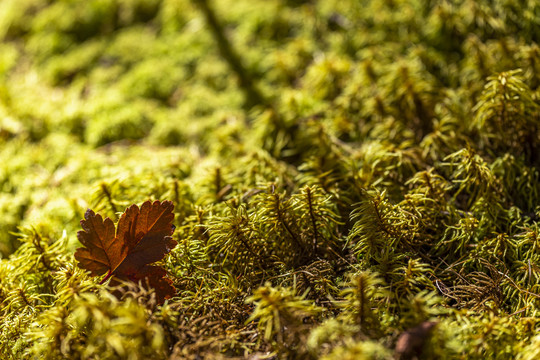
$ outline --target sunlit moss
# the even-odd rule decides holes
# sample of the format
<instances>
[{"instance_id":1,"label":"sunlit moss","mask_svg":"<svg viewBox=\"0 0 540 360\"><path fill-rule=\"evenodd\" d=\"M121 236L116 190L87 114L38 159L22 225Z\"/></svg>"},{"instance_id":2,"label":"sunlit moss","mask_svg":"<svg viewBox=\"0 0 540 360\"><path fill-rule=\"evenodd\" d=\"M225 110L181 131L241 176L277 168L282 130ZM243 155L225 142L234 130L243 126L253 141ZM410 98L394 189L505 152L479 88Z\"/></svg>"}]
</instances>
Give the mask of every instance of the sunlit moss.
<instances>
[{"instance_id":1,"label":"sunlit moss","mask_svg":"<svg viewBox=\"0 0 540 360\"><path fill-rule=\"evenodd\" d=\"M531 0L400 1L204 0L102 0L80 1L8 0L0 1L0 185L0 358L231 359L267 358L290 359L372 359L409 358L534 359L539 354L540 264L539 120L540 116L539 4ZM127 206L157 199L174 201L177 247L160 263L168 272L179 295L158 306L152 290L134 284L114 290L91 279L73 260L80 220L88 207L116 221ZM219 24L212 25L204 4Z\"/></svg>"}]
</instances>

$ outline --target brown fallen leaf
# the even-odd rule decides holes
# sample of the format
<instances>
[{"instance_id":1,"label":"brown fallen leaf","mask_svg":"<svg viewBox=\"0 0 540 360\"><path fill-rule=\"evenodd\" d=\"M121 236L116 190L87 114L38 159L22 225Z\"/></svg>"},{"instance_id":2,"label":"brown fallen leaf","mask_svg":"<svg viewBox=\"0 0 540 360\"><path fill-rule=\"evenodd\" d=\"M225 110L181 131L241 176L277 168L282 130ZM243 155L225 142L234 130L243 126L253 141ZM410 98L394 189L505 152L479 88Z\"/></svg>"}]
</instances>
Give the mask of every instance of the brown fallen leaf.
<instances>
[{"instance_id":1,"label":"brown fallen leaf","mask_svg":"<svg viewBox=\"0 0 540 360\"><path fill-rule=\"evenodd\" d=\"M425 342L429 339L430 335L437 323L433 321L426 321L421 323L421 324L402 333L398 339L395 349L395 358L401 360L408 360L417 359L421 356Z\"/></svg>"},{"instance_id":2,"label":"brown fallen leaf","mask_svg":"<svg viewBox=\"0 0 540 360\"><path fill-rule=\"evenodd\" d=\"M166 271L160 267L149 264L160 260L178 244L171 238L175 228L172 224L174 217L172 201L155 202L145 201L140 208L136 205L129 206L121 216L115 232L114 222L110 219L105 218L89 209L85 212L85 219L81 221L82 230L77 233L78 239L84 247L76 249L75 255L80 267L90 271L92 276L99 276L107 273L101 283L111 278L112 284L116 284L121 280L140 281L145 285L153 288L160 303L176 294L176 290L172 285L171 280L166 277Z\"/></svg>"}]
</instances>

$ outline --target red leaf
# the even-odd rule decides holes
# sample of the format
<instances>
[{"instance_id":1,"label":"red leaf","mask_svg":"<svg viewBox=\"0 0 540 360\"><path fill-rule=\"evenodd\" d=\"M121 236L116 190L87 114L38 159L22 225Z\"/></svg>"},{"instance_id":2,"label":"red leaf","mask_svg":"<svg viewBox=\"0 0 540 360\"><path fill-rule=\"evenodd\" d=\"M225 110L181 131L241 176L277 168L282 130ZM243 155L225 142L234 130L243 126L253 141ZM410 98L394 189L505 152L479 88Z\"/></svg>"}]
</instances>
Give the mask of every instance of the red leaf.
<instances>
[{"instance_id":1,"label":"red leaf","mask_svg":"<svg viewBox=\"0 0 540 360\"><path fill-rule=\"evenodd\" d=\"M84 247L76 250L75 257L79 262L79 267L88 270L95 276L108 272L102 282L111 277L138 282L139 281L155 289L158 300L162 303L165 298L173 297L176 293L171 281L165 277L167 271L157 266L148 265L160 260L178 244L171 238L174 231L172 223L174 216L173 210L174 206L171 201L155 202L146 201L140 208L136 205L130 206L121 216L115 233L114 223L107 217L104 221L101 216L88 209L85 215L85 220L81 221L82 230L77 235L79 240Z\"/></svg>"},{"instance_id":2,"label":"red leaf","mask_svg":"<svg viewBox=\"0 0 540 360\"><path fill-rule=\"evenodd\" d=\"M75 257L79 262L80 267L91 271L92 276L101 275L108 271L114 271L120 264L127 254L127 248L120 242L115 240L115 229L114 224L111 219L107 218L103 220L100 214L96 215L92 210L88 209L85 214L85 220L80 221L83 231L78 231L77 236L79 240L86 248L79 248L76 250Z\"/></svg>"},{"instance_id":3,"label":"red leaf","mask_svg":"<svg viewBox=\"0 0 540 360\"><path fill-rule=\"evenodd\" d=\"M406 331L401 334L397 341L395 349L396 359L401 360L417 359L421 357L424 345L429 339L433 330L438 323L433 321L425 321L417 326Z\"/></svg>"}]
</instances>

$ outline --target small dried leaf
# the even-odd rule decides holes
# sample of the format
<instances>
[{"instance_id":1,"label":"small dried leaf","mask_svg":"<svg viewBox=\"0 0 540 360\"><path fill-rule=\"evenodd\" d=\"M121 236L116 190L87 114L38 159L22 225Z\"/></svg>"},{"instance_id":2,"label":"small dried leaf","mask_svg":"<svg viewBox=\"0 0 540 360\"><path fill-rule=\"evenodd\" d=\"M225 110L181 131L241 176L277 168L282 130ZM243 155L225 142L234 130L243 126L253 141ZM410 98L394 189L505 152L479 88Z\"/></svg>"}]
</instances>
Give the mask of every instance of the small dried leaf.
<instances>
[{"instance_id":1,"label":"small dried leaf","mask_svg":"<svg viewBox=\"0 0 540 360\"><path fill-rule=\"evenodd\" d=\"M104 219L99 215L88 209L85 215L85 220L81 221L82 230L77 235L79 240L84 247L76 250L75 257L79 262L79 267L90 271L93 276L101 275L107 272L107 276L102 280L104 281L111 277L123 280L139 281L155 290L158 301L162 303L164 299L174 296L176 292L170 280L166 278L166 271L158 266L151 266L150 264L160 260L178 244L171 238L175 228L172 224L174 217L174 206L171 201L155 202L146 201L140 208L136 205L130 206L121 216L115 233L114 223L108 218Z\"/></svg>"},{"instance_id":2,"label":"small dried leaf","mask_svg":"<svg viewBox=\"0 0 540 360\"><path fill-rule=\"evenodd\" d=\"M424 345L429 338L434 328L437 324L437 322L429 321L425 321L419 325L404 332L399 337L395 347L396 359L403 360L411 360L420 357L422 353Z\"/></svg>"},{"instance_id":3,"label":"small dried leaf","mask_svg":"<svg viewBox=\"0 0 540 360\"><path fill-rule=\"evenodd\" d=\"M129 251L126 257L120 266L117 272L122 273L138 271L143 266L160 260L175 247L177 243L173 240L171 236L174 230L172 223L174 216L173 210L175 206L169 201L165 201L161 203L157 201L152 204L147 200L139 209L137 205L132 205L122 214L118 223L117 239L128 247Z\"/></svg>"},{"instance_id":4,"label":"small dried leaf","mask_svg":"<svg viewBox=\"0 0 540 360\"><path fill-rule=\"evenodd\" d=\"M114 271L120 264L127 255L127 247L122 243L115 240L115 229L114 224L111 219L107 218L104 221L101 215L95 214L92 210L88 209L85 214L85 220L80 221L83 231L79 231L76 235L85 248L78 248L75 253L75 257L79 262L79 266L84 269L90 270L93 276L98 276L110 271Z\"/></svg>"}]
</instances>

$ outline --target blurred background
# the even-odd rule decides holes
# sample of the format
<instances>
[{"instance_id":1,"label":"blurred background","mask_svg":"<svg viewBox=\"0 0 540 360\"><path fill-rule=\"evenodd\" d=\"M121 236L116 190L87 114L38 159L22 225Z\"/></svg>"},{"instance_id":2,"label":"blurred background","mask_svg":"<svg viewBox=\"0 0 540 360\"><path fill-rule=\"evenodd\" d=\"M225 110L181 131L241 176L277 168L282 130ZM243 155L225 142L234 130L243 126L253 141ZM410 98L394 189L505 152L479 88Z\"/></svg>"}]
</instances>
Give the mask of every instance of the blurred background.
<instances>
[{"instance_id":1,"label":"blurred background","mask_svg":"<svg viewBox=\"0 0 540 360\"><path fill-rule=\"evenodd\" d=\"M126 205L152 198L184 196L197 205L210 201L204 194L189 192L221 163L238 159L259 150L296 167L325 151L319 137L324 133L336 142L356 148L370 139L409 147L424 141L423 149L432 162L442 152L458 149L465 143L456 136L474 120L474 109L490 74L516 69L532 91L538 94L540 66L538 41L540 36L539 4L533 0L465 1L249 0L1 0L0 11L0 255L7 256L18 246L15 234L20 227L32 226L57 239L64 229L73 235L87 206L113 215Z\"/></svg>"}]
</instances>

